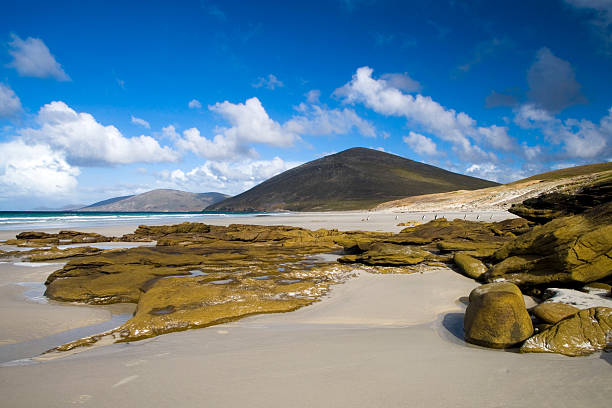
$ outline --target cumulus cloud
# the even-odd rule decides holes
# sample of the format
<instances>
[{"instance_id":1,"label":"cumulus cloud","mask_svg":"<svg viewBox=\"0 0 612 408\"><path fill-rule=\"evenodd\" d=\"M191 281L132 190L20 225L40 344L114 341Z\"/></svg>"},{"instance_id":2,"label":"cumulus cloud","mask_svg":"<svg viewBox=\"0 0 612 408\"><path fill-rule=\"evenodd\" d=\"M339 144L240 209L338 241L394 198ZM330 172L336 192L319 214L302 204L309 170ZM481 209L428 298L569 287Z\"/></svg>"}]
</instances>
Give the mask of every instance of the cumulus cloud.
<instances>
[{"instance_id":1,"label":"cumulus cloud","mask_svg":"<svg viewBox=\"0 0 612 408\"><path fill-rule=\"evenodd\" d=\"M357 115L354 110L346 108L344 109L330 109L316 105L311 105L301 104L298 110L304 115L295 116L283 125L286 129L296 134L304 134L316 136L338 134L347 134L354 128L362 135L368 137L376 137L376 131L373 125L368 121Z\"/></svg>"},{"instance_id":2,"label":"cumulus cloud","mask_svg":"<svg viewBox=\"0 0 612 408\"><path fill-rule=\"evenodd\" d=\"M203 165L186 172L179 169L172 171L165 171L160 173L160 183L179 188L195 189L199 190L208 189L227 192L231 194L240 193L284 171L303 163L286 161L278 157L271 160L245 160L240 162L218 161L207 161Z\"/></svg>"},{"instance_id":3,"label":"cumulus cloud","mask_svg":"<svg viewBox=\"0 0 612 408\"><path fill-rule=\"evenodd\" d=\"M80 173L79 169L68 164L62 152L52 150L49 146L42 144L35 144L29 145L20 140L0 144L0 192L5 196L42 196L66 194L74 190L77 185L76 177Z\"/></svg>"},{"instance_id":4,"label":"cumulus cloud","mask_svg":"<svg viewBox=\"0 0 612 408\"><path fill-rule=\"evenodd\" d=\"M507 128L495 126L485 127L478 127L475 120L463 112L457 112L452 109L447 109L431 98L420 94L414 95L406 94L382 79L376 79L372 77L373 70L368 67L360 67L350 82L335 91L335 95L341 98L345 104L361 103L378 113L388 116L397 116L406 118L410 124L417 125L429 133L453 144L454 148L465 158L473 161L494 160L496 155L486 152L477 145L472 143L471 138L478 140L483 140L490 145L507 150L514 149L514 142L507 134Z\"/></svg>"},{"instance_id":5,"label":"cumulus cloud","mask_svg":"<svg viewBox=\"0 0 612 408\"><path fill-rule=\"evenodd\" d=\"M381 75L380 79L387 82L388 86L393 87L402 91L409 93L420 92L422 88L421 84L417 81L413 79L406 73L388 73Z\"/></svg>"},{"instance_id":6,"label":"cumulus cloud","mask_svg":"<svg viewBox=\"0 0 612 408\"><path fill-rule=\"evenodd\" d=\"M270 74L266 77L259 77L256 82L251 85L255 88L259 88L263 87L267 89L273 90L284 86L283 82L278 79L274 74Z\"/></svg>"},{"instance_id":7,"label":"cumulus cloud","mask_svg":"<svg viewBox=\"0 0 612 408\"><path fill-rule=\"evenodd\" d=\"M605 156L610 153L611 148L610 143L612 139L612 107L598 124L585 120L570 119L561 120L550 115L547 111L537 108L533 105L527 104L520 107L515 112L514 122L524 128L531 128L540 129L549 141L555 144L563 146L566 158L591 159L598 159L605 160Z\"/></svg>"},{"instance_id":8,"label":"cumulus cloud","mask_svg":"<svg viewBox=\"0 0 612 408\"><path fill-rule=\"evenodd\" d=\"M429 138L421 134L410 131L409 136L404 136L403 141L414 150L417 154L431 156L435 156L439 155L436 144Z\"/></svg>"},{"instance_id":9,"label":"cumulus cloud","mask_svg":"<svg viewBox=\"0 0 612 408\"><path fill-rule=\"evenodd\" d=\"M538 52L535 60L533 64L530 68L527 76L529 87L528 95L529 99L542 108L552 112L559 112L567 107L577 104L586 103L586 99L581 92L581 85L577 82L573 68L569 62L557 57L547 48L541 48Z\"/></svg>"},{"instance_id":10,"label":"cumulus cloud","mask_svg":"<svg viewBox=\"0 0 612 408\"><path fill-rule=\"evenodd\" d=\"M131 118L131 122L138 125L142 126L148 129L150 129L150 125L149 122L143 119L136 117L132 115Z\"/></svg>"},{"instance_id":11,"label":"cumulus cloud","mask_svg":"<svg viewBox=\"0 0 612 408\"><path fill-rule=\"evenodd\" d=\"M234 104L227 101L210 106L210 110L221 115L231 126L217 128L217 134L211 139L202 136L197 128L188 129L183 132L183 137L178 140L176 144L181 149L191 151L205 158L218 160L229 159L234 159L238 156L252 156L256 154L250 144L259 143L281 147L285 147L293 145L300 138L295 132L289 131L272 119L268 115L258 98L249 98L245 103Z\"/></svg>"},{"instance_id":12,"label":"cumulus cloud","mask_svg":"<svg viewBox=\"0 0 612 408\"><path fill-rule=\"evenodd\" d=\"M320 90L315 89L308 91L305 95L308 102L312 104L318 104L321 93Z\"/></svg>"},{"instance_id":13,"label":"cumulus cloud","mask_svg":"<svg viewBox=\"0 0 612 408\"><path fill-rule=\"evenodd\" d=\"M66 74L61 66L50 52L48 48L41 39L29 37L25 40L23 40L15 34L11 34L12 41L8 42L9 48L9 53L14 59L7 65L16 69L19 75L42 78L54 78L60 81L70 81L70 77Z\"/></svg>"},{"instance_id":14,"label":"cumulus cloud","mask_svg":"<svg viewBox=\"0 0 612 408\"><path fill-rule=\"evenodd\" d=\"M202 108L202 106L201 102L196 99L191 99L193 100L189 101L188 106L191 109L198 109Z\"/></svg>"},{"instance_id":15,"label":"cumulus cloud","mask_svg":"<svg viewBox=\"0 0 612 408\"><path fill-rule=\"evenodd\" d=\"M22 106L19 98L12 89L8 86L0 83L0 119L5 118L12 118L16 116L22 112Z\"/></svg>"},{"instance_id":16,"label":"cumulus cloud","mask_svg":"<svg viewBox=\"0 0 612 408\"><path fill-rule=\"evenodd\" d=\"M124 164L140 162L159 162L174 161L178 159L178 154L168 147L161 147L153 137L141 135L137 137L125 138L118 129L111 125L105 126L100 123L89 113L78 113L63 102L55 101L45 105L39 110L36 120L40 125L39 129L28 128L20 131L21 135L28 141L32 143L45 143L56 149L66 152L68 162L83 166Z\"/></svg>"}]
</instances>

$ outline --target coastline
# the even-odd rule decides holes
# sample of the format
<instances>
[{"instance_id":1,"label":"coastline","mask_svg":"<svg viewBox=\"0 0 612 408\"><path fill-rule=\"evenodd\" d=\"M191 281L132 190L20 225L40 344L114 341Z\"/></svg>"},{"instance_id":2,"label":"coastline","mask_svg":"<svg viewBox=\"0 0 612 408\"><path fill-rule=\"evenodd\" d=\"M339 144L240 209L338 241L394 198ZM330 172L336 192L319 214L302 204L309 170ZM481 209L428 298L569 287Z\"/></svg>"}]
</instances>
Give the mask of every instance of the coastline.
<instances>
[{"instance_id":1,"label":"coastline","mask_svg":"<svg viewBox=\"0 0 612 408\"><path fill-rule=\"evenodd\" d=\"M8 406L64 406L74 404L105 407L110 405L189 406L327 406L350 405L358 407L385 406L469 407L474 406L522 407L528 404L551 406L608 406L612 393L609 383L612 378L612 354L604 353L581 358L570 358L558 355L525 355L467 345L461 340L463 305L461 301L477 283L446 268L439 268L422 274L400 275L377 275L361 272L358 277L336 286L319 302L290 313L252 316L232 323L165 335L142 341L100 347L62 358L28 365L0 366L0 388ZM238 223L268 225L290 225L311 228L337 228L343 230L400 231L396 223L420 219L425 213L398 214L391 212L333 212L225 218L203 221L217 226ZM15 280L27 272L32 283L44 279L48 269L17 267L0 264L3 278ZM77 229L111 236L131 232L135 224ZM503 213L491 213L494 220L508 215ZM91 306L75 306L80 309L101 310ZM0 239L5 239L6 231L0 231ZM13 311L19 317L20 310L16 306Z\"/></svg>"}]
</instances>

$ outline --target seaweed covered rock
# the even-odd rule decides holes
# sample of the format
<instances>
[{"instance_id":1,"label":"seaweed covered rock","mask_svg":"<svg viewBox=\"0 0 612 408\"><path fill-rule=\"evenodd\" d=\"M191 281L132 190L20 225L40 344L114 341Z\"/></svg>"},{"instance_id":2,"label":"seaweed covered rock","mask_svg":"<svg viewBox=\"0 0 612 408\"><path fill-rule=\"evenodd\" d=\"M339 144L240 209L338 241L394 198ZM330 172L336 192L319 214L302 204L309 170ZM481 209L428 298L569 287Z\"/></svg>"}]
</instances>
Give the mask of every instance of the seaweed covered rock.
<instances>
[{"instance_id":1,"label":"seaweed covered rock","mask_svg":"<svg viewBox=\"0 0 612 408\"><path fill-rule=\"evenodd\" d=\"M556 192L545 194L525 200L520 204L514 204L508 211L516 215L526 219L540 224L544 224L557 218L565 216L580 214L595 207L612 201L612 181L608 180L584 187L580 189L573 194L568 194Z\"/></svg>"},{"instance_id":2,"label":"seaweed covered rock","mask_svg":"<svg viewBox=\"0 0 612 408\"><path fill-rule=\"evenodd\" d=\"M582 214L560 218L535 228L531 231L507 243L493 255L498 262L487 274L489 281L501 279L521 285L549 285L555 283L567 284L588 283L612 275L612 202L594 208Z\"/></svg>"},{"instance_id":3,"label":"seaweed covered rock","mask_svg":"<svg viewBox=\"0 0 612 408\"><path fill-rule=\"evenodd\" d=\"M552 302L546 302L538 305L532 310L533 315L537 318L544 323L549 324L555 324L564 319L580 311L580 309L574 306L562 303Z\"/></svg>"},{"instance_id":4,"label":"seaweed covered rock","mask_svg":"<svg viewBox=\"0 0 612 408\"><path fill-rule=\"evenodd\" d=\"M490 348L504 348L511 347L523 341L531 336L533 332L533 326L525 305L521 291L516 285L505 282L484 284L473 290L469 296L469 304L466 310L464 321L465 340L471 343Z\"/></svg>"},{"instance_id":5,"label":"seaweed covered rock","mask_svg":"<svg viewBox=\"0 0 612 408\"><path fill-rule=\"evenodd\" d=\"M17 234L15 239L5 241L4 244L9 245L15 245L21 247L41 247L62 245L90 243L115 241L117 238L103 236L103 235L95 233L88 233L76 231L61 231L57 233L33 232L24 232Z\"/></svg>"},{"instance_id":6,"label":"seaweed covered rock","mask_svg":"<svg viewBox=\"0 0 612 408\"><path fill-rule=\"evenodd\" d=\"M454 254L454 262L457 267L467 276L473 279L477 279L481 276L487 271L487 267L483 263L483 262L469 255L464 253L459 252Z\"/></svg>"},{"instance_id":7,"label":"seaweed covered rock","mask_svg":"<svg viewBox=\"0 0 612 408\"><path fill-rule=\"evenodd\" d=\"M363 263L367 265L390 265L394 266L407 265L415 265L424 261L432 258L432 254L425 250L409 245L400 245L382 242L375 242L368 246L366 251L358 255L340 258L339 261L345 263L356 262Z\"/></svg>"},{"instance_id":8,"label":"seaweed covered rock","mask_svg":"<svg viewBox=\"0 0 612 408\"><path fill-rule=\"evenodd\" d=\"M520 350L522 352L560 353L569 356L584 356L609 347L612 340L612 308L596 307L581 311L559 322L553 326L537 334L525 341Z\"/></svg>"}]
</instances>

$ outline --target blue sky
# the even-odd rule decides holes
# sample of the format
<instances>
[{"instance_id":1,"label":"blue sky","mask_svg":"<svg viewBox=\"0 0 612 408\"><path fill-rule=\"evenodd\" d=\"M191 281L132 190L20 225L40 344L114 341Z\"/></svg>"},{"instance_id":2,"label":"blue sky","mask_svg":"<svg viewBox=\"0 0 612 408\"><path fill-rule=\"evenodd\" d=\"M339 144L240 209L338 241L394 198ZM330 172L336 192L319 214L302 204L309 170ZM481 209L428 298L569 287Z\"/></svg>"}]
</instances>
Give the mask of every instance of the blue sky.
<instances>
[{"instance_id":1,"label":"blue sky","mask_svg":"<svg viewBox=\"0 0 612 408\"><path fill-rule=\"evenodd\" d=\"M83 203L160 188L175 188L195 192L216 191L235 194L293 166L355 146L375 148L465 174L506 182L556 168L612 160L612 0L500 1L438 1L330 0L302 2L259 1L103 2L4 2L0 19L0 209L6 210Z\"/></svg>"}]
</instances>

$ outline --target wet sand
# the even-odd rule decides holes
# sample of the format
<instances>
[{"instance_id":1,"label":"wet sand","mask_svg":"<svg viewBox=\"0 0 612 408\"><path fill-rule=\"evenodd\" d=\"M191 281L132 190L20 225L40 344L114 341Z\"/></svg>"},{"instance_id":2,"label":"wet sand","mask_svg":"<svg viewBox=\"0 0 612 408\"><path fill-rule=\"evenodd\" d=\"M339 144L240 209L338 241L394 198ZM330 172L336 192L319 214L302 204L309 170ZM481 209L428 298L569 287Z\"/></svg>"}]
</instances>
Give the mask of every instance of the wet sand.
<instances>
[{"instance_id":1,"label":"wet sand","mask_svg":"<svg viewBox=\"0 0 612 408\"><path fill-rule=\"evenodd\" d=\"M288 314L254 316L234 323L165 335L139 342L101 347L58 359L26 365L0 366L0 389L5 407L49 406L58 407L77 405L96 407L122 406L241 407L310 407L314 406L387 407L523 407L527 406L574 407L579 406L608 407L612 396L612 353L601 353L579 359L555 355L522 355L512 351L490 350L468 345L462 341L463 299L477 283L446 268L440 268L422 274L404 275L374 275L362 272L358 277L336 287L320 302ZM363 213L322 214L255 218L253 223L272 225L283 224L321 228L398 230L396 214L369 213L369 221L362 221ZM238 223L252 222L241 218Z\"/></svg>"}]
</instances>

